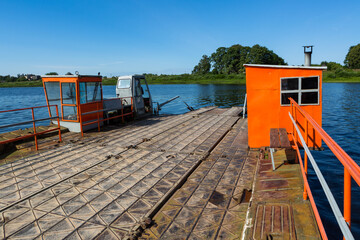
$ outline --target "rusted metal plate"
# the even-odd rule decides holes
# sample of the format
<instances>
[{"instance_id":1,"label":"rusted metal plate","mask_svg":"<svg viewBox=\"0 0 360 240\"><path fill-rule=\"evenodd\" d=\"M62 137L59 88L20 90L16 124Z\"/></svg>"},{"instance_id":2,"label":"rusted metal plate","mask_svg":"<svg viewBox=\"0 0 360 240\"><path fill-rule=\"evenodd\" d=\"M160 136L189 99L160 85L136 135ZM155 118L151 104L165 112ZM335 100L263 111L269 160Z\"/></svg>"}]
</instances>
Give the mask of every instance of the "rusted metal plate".
<instances>
[{"instance_id":1,"label":"rusted metal plate","mask_svg":"<svg viewBox=\"0 0 360 240\"><path fill-rule=\"evenodd\" d=\"M301 175L300 169L298 164L287 164L289 154L286 153L287 149L277 149L273 156L276 168L275 172L271 168L271 163L268 151L260 150L264 152L259 155L259 160L255 178L255 183L252 196L252 203L247 221L251 221L251 225L247 226L245 233L245 239L321 239L311 208L308 202L303 200L303 181Z\"/></svg>"},{"instance_id":2,"label":"rusted metal plate","mask_svg":"<svg viewBox=\"0 0 360 240\"><path fill-rule=\"evenodd\" d=\"M253 235L253 239L297 239L296 236L294 220L292 208L290 205L277 203L277 204L266 203L264 204L258 204L256 208L256 213L254 222Z\"/></svg>"}]
</instances>

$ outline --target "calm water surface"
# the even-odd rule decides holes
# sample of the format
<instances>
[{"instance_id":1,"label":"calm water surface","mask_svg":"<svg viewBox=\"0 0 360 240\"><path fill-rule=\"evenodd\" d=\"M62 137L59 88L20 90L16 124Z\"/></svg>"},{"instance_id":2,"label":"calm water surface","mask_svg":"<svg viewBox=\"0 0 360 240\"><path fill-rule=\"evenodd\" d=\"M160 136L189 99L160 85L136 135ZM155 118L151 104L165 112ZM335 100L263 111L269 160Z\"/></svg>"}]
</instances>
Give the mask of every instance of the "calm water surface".
<instances>
[{"instance_id":1,"label":"calm water surface","mask_svg":"<svg viewBox=\"0 0 360 240\"><path fill-rule=\"evenodd\" d=\"M359 146L360 140L360 83L323 83L323 127L336 142L359 164L360 160ZM239 106L244 101L245 89L245 85L199 85L195 84L185 85L180 84L178 85L150 85L150 90L154 101L163 102L179 94L180 98L164 106L161 113L168 114L180 114L188 111L183 101L194 108L215 105L221 107ZM0 88L0 111L3 110L43 105L46 105L43 88ZM338 202L339 207L342 208L343 180L343 169L338 161L327 148L321 152L314 152L314 156L318 163L334 195ZM330 239L340 239L341 235L338 228L329 206L320 186L312 170L310 168L309 175L311 187L323 221ZM356 189L356 183L353 181L352 228L355 239L360 239L360 196L360 191ZM27 111L20 113L14 113L5 115L0 113L0 125L5 125L11 122L31 120L31 112ZM103 86L104 98L115 97L115 86ZM36 110L36 118L47 117L47 108Z\"/></svg>"}]
</instances>

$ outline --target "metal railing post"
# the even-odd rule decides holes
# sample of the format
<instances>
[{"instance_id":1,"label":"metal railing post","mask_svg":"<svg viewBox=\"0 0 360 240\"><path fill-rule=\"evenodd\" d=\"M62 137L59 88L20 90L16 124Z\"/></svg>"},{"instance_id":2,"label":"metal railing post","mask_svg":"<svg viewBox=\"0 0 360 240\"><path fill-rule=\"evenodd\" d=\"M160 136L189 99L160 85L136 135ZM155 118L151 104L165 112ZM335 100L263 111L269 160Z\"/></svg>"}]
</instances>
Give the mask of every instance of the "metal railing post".
<instances>
[{"instance_id":1,"label":"metal railing post","mask_svg":"<svg viewBox=\"0 0 360 240\"><path fill-rule=\"evenodd\" d=\"M120 98L121 108L121 109L122 123L126 122L124 120L124 112L123 111L124 109L122 101L122 98Z\"/></svg>"},{"instance_id":2,"label":"metal railing post","mask_svg":"<svg viewBox=\"0 0 360 240\"><path fill-rule=\"evenodd\" d=\"M131 97L131 107L132 117L134 117L133 103L133 97Z\"/></svg>"},{"instance_id":3,"label":"metal railing post","mask_svg":"<svg viewBox=\"0 0 360 240\"><path fill-rule=\"evenodd\" d=\"M97 121L98 125L98 132L100 132L100 124L99 111L99 103L97 103L97 115L98 123Z\"/></svg>"},{"instance_id":4,"label":"metal railing post","mask_svg":"<svg viewBox=\"0 0 360 240\"><path fill-rule=\"evenodd\" d=\"M84 136L83 127L83 114L81 108L81 104L80 106L79 116L80 122L80 127L82 138Z\"/></svg>"},{"instance_id":5,"label":"metal railing post","mask_svg":"<svg viewBox=\"0 0 360 240\"><path fill-rule=\"evenodd\" d=\"M58 105L54 105L56 106L56 110L57 118L58 125L59 131L58 129L59 133L59 142L61 142L62 141L61 134L60 118L59 116Z\"/></svg>"},{"instance_id":6,"label":"metal railing post","mask_svg":"<svg viewBox=\"0 0 360 240\"><path fill-rule=\"evenodd\" d=\"M344 214L344 218L350 229L351 225L351 176L348 170L344 167Z\"/></svg>"},{"instance_id":7,"label":"metal railing post","mask_svg":"<svg viewBox=\"0 0 360 240\"><path fill-rule=\"evenodd\" d=\"M294 104L294 117L293 115L296 125L298 123L297 116L296 111L297 113L297 109ZM295 133L295 141L298 142L299 142L298 139L298 134L296 130Z\"/></svg>"},{"instance_id":8,"label":"metal railing post","mask_svg":"<svg viewBox=\"0 0 360 240\"><path fill-rule=\"evenodd\" d=\"M245 118L246 106L247 98L247 94L245 94L245 97L243 109L243 120Z\"/></svg>"},{"instance_id":9,"label":"metal railing post","mask_svg":"<svg viewBox=\"0 0 360 240\"><path fill-rule=\"evenodd\" d=\"M34 108L31 108L32 114L33 125L34 137L35 142L36 150L38 150L38 144L36 132L36 127L34 113Z\"/></svg>"}]
</instances>

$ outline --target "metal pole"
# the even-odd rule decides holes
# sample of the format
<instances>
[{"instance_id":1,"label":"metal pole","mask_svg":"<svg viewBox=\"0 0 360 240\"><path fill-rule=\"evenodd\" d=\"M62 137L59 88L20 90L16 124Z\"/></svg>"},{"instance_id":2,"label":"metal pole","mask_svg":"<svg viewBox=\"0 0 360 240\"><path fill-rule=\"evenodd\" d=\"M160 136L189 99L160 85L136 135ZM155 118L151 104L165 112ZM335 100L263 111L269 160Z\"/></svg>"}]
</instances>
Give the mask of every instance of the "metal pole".
<instances>
[{"instance_id":1,"label":"metal pole","mask_svg":"<svg viewBox=\"0 0 360 240\"><path fill-rule=\"evenodd\" d=\"M95 104L97 105L97 114L98 126L98 130L100 133L100 121L99 117L100 119L99 112L99 103Z\"/></svg>"},{"instance_id":2,"label":"metal pole","mask_svg":"<svg viewBox=\"0 0 360 240\"><path fill-rule=\"evenodd\" d=\"M59 134L59 141L61 142L62 141L61 134L60 120L58 108L58 105L55 105L56 109L57 118L58 122Z\"/></svg>"},{"instance_id":3,"label":"metal pole","mask_svg":"<svg viewBox=\"0 0 360 240\"><path fill-rule=\"evenodd\" d=\"M33 125L34 137L35 142L36 150L38 150L38 145L36 133L36 127L35 123L34 110L35 109L31 108L32 114Z\"/></svg>"},{"instance_id":4,"label":"metal pole","mask_svg":"<svg viewBox=\"0 0 360 240\"><path fill-rule=\"evenodd\" d=\"M273 148L269 148L270 153L271 157L272 164L273 170L274 172L276 170L274 160L273 154L274 150Z\"/></svg>"},{"instance_id":5,"label":"metal pole","mask_svg":"<svg viewBox=\"0 0 360 240\"><path fill-rule=\"evenodd\" d=\"M247 94L245 94L245 97L243 109L243 120L245 118L246 106L247 98Z\"/></svg>"},{"instance_id":6,"label":"metal pole","mask_svg":"<svg viewBox=\"0 0 360 240\"><path fill-rule=\"evenodd\" d=\"M308 159L306 151L304 153L304 170L306 178L307 178L308 174ZM306 124L305 129L305 140L307 146L308 143L308 122L306 118L305 119ZM308 197L307 192L305 184L304 186L303 199L306 200L307 200Z\"/></svg>"},{"instance_id":7,"label":"metal pole","mask_svg":"<svg viewBox=\"0 0 360 240\"><path fill-rule=\"evenodd\" d=\"M122 123L126 122L124 120L124 107L122 102L122 98L120 98L121 111Z\"/></svg>"},{"instance_id":8,"label":"metal pole","mask_svg":"<svg viewBox=\"0 0 360 240\"><path fill-rule=\"evenodd\" d=\"M129 97L131 98L131 108L132 116L134 119L134 115L133 104L133 97Z\"/></svg>"},{"instance_id":9,"label":"metal pole","mask_svg":"<svg viewBox=\"0 0 360 240\"><path fill-rule=\"evenodd\" d=\"M83 115L81 110L80 111L79 115L80 123L80 127L82 138L84 136L83 127ZM81 108L80 106L80 110Z\"/></svg>"},{"instance_id":10,"label":"metal pole","mask_svg":"<svg viewBox=\"0 0 360 240\"><path fill-rule=\"evenodd\" d=\"M162 106L163 106L168 103L180 97L178 96L176 96L158 105L158 109L160 110Z\"/></svg>"}]
</instances>

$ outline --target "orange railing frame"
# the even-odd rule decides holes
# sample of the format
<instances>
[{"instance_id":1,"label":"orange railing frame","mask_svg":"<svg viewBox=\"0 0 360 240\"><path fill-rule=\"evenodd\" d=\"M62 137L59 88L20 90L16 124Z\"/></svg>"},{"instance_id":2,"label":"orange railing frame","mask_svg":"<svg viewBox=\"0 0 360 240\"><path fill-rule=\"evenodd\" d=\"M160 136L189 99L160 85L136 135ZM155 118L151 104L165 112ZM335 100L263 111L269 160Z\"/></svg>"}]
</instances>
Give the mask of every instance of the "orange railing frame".
<instances>
[{"instance_id":1,"label":"orange railing frame","mask_svg":"<svg viewBox=\"0 0 360 240\"><path fill-rule=\"evenodd\" d=\"M310 203L312 207L317 224L321 235L322 239L326 240L328 239L326 233L325 229L321 220L320 215L317 208L307 179L307 170L305 171L303 162L301 156L299 148L297 143L293 134L291 134L295 145L295 148L297 152L297 157L298 157L304 182L304 190L303 197L305 201L309 196Z\"/></svg>"},{"instance_id":2,"label":"orange railing frame","mask_svg":"<svg viewBox=\"0 0 360 240\"><path fill-rule=\"evenodd\" d=\"M48 105L46 106L41 106L26 108L8 110L0 111L0 113L14 112L17 111L31 110L32 121L28 121L16 123L0 126L0 128L4 128L9 127L21 125L32 123L33 125L33 133L24 136L18 137L12 139L1 141L0 140L0 144L4 144L28 138L34 137L35 147L36 145L36 150L38 150L38 145L37 136L50 132L54 131L58 131L59 137L59 141L61 142L62 141L61 136L61 131L59 117L58 106L56 105ZM35 116L34 109L45 108L51 109L49 108L54 107L56 108L56 117L51 117L47 118L39 119L35 120ZM48 120L52 120L53 119L57 119L58 127L39 132L36 132L36 122L44 121Z\"/></svg>"},{"instance_id":3,"label":"orange railing frame","mask_svg":"<svg viewBox=\"0 0 360 240\"><path fill-rule=\"evenodd\" d=\"M351 223L351 178L353 178L360 187L360 168L358 164L335 142L309 114L305 111L291 98L289 98L291 105L291 114L295 120L295 124L299 124L296 114L297 112L302 115L305 121L304 125L305 135L304 139L306 144L308 143L308 126L310 123L312 127L342 164L344 167L344 209L343 216L350 229ZM301 156L297 142L298 142L298 138L297 134L294 129L292 135L295 147L297 151L298 157L300 161L301 169L304 180L304 191L303 196L305 201L309 197L314 211L319 228L322 234L323 239L325 239L322 232L324 232L320 217L318 217L318 212L307 180L308 162L308 157L306 151L304 151L304 162L302 161Z\"/></svg>"},{"instance_id":4,"label":"orange railing frame","mask_svg":"<svg viewBox=\"0 0 360 240\"><path fill-rule=\"evenodd\" d=\"M105 112L103 111L108 111L108 109L100 109L100 103L103 107L103 103L106 101L111 101L115 99L104 99L100 101L88 103L92 104L96 103L96 111L93 111L82 113L80 107L79 117L80 115L80 123L81 135L84 136L83 126L85 126L97 123L98 127L98 131L100 131L100 123L106 121L113 119L120 118L121 116L123 124L124 122L124 116L132 115L132 117L134 117L133 104L133 97L125 97L121 98L115 98L120 100L121 108L121 114L116 116L105 118L101 118L99 114ZM131 112L125 113L124 112L124 106L122 102L123 98L124 100L126 98L130 98L131 100ZM97 116L96 120L93 120L89 122L83 123L83 116L86 115L91 114L95 114L96 112ZM83 104L81 105L86 105L87 103Z\"/></svg>"}]
</instances>

